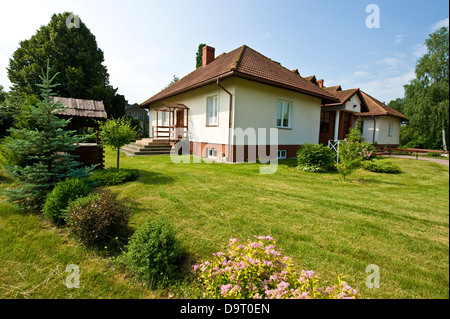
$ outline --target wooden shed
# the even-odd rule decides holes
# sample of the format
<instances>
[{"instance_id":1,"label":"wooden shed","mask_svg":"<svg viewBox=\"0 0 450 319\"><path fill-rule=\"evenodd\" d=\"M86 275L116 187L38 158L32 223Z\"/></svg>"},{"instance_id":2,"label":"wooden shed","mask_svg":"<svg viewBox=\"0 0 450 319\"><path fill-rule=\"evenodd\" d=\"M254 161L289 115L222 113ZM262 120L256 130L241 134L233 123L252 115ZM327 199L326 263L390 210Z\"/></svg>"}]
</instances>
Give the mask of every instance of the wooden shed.
<instances>
[{"instance_id":1,"label":"wooden shed","mask_svg":"<svg viewBox=\"0 0 450 319\"><path fill-rule=\"evenodd\" d=\"M76 160L87 166L99 164L96 168L104 168L104 151L103 147L99 142L98 134L99 130L98 120L106 120L107 114L102 101L80 99L60 97L53 97L54 101L59 101L64 108L65 109L55 114L62 118L71 118L71 121L67 127L69 129L75 130L81 128L92 127L97 131L95 143L79 143L77 148L70 153L79 157Z\"/></svg>"}]
</instances>

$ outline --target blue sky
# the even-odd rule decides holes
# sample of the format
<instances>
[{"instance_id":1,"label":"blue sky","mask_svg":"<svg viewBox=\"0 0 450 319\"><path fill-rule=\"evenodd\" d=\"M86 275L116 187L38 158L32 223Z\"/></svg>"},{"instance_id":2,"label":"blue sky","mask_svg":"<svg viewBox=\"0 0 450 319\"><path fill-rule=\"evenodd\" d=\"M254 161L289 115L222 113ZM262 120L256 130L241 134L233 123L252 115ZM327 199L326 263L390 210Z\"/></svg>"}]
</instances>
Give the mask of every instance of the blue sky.
<instances>
[{"instance_id":1,"label":"blue sky","mask_svg":"<svg viewBox=\"0 0 450 319\"><path fill-rule=\"evenodd\" d=\"M216 56L245 44L290 69L298 69L302 76L314 75L318 78L323 78L326 86L341 85L344 89L359 88L385 102L403 96L403 85L414 78L414 68L418 58L425 53L424 41L437 27L449 24L449 3L444 0L414 1L394 0L379 0L265 1L257 0L201 1L188 0L146 1L133 0L123 1L86 1L82 0L34 1L15 0L1 3L0 18L0 84L7 88L11 85L7 77L6 67L10 58L21 40L30 38L40 26L48 24L52 14L67 11L76 13L96 37L99 46L104 52L105 64L109 71L111 84L132 103L140 103L158 92L170 82L174 75L182 77L195 69L195 54L199 43L206 43L216 49ZM375 3L380 8L380 28L366 28L366 6Z\"/></svg>"}]
</instances>

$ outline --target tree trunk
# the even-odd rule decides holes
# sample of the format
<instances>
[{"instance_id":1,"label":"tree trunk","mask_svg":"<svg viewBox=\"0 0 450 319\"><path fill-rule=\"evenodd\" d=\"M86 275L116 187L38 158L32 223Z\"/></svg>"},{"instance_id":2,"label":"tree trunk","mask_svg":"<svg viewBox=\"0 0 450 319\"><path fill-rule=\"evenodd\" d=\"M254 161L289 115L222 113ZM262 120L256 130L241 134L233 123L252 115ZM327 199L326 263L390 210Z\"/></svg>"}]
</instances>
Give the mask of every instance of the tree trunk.
<instances>
[{"instance_id":1,"label":"tree trunk","mask_svg":"<svg viewBox=\"0 0 450 319\"><path fill-rule=\"evenodd\" d=\"M119 162L120 152L120 148L118 148L117 153L117 169L119 169Z\"/></svg>"},{"instance_id":2,"label":"tree trunk","mask_svg":"<svg viewBox=\"0 0 450 319\"><path fill-rule=\"evenodd\" d=\"M443 146L444 151L447 152L447 148L446 139L445 127L443 125L442 130Z\"/></svg>"}]
</instances>

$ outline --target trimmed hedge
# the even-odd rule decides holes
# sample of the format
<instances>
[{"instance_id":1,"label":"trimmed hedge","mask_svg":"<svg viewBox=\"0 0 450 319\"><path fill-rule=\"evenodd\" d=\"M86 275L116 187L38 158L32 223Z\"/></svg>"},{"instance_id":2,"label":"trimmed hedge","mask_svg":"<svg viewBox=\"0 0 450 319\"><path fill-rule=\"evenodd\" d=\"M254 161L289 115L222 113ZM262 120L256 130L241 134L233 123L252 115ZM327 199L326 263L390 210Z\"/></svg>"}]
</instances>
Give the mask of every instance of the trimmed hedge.
<instances>
[{"instance_id":1,"label":"trimmed hedge","mask_svg":"<svg viewBox=\"0 0 450 319\"><path fill-rule=\"evenodd\" d=\"M74 235L85 245L100 248L108 244L114 239L118 241L126 240L130 232L128 224L131 213L130 208L119 203L116 199L114 194L110 192L104 192L98 195L90 195L90 198L73 203L68 211L69 217L69 228Z\"/></svg>"},{"instance_id":2,"label":"trimmed hedge","mask_svg":"<svg viewBox=\"0 0 450 319\"><path fill-rule=\"evenodd\" d=\"M334 153L331 149L324 145L318 144L304 144L297 153L298 168L301 170L311 172L325 172L329 171L333 169L334 159Z\"/></svg>"},{"instance_id":3,"label":"trimmed hedge","mask_svg":"<svg viewBox=\"0 0 450 319\"><path fill-rule=\"evenodd\" d=\"M159 285L163 285L165 281L172 278L176 273L179 266L182 254L182 250L173 227L166 218L159 218L153 221L148 219L144 225L133 234L126 248L124 255L124 260L127 268L134 274L136 279L142 281L146 282L152 287Z\"/></svg>"},{"instance_id":4,"label":"trimmed hedge","mask_svg":"<svg viewBox=\"0 0 450 319\"><path fill-rule=\"evenodd\" d=\"M373 172L381 173L396 174L401 173L401 168L395 163L391 161L387 160L374 160L372 161L366 161L362 163L362 167L367 170Z\"/></svg>"},{"instance_id":5,"label":"trimmed hedge","mask_svg":"<svg viewBox=\"0 0 450 319\"><path fill-rule=\"evenodd\" d=\"M88 187L83 180L71 178L72 179L67 179L57 184L52 191L47 195L43 210L44 215L45 215L55 223L64 223L64 216L65 210L71 201L75 200L78 198L86 196L90 193Z\"/></svg>"},{"instance_id":6,"label":"trimmed hedge","mask_svg":"<svg viewBox=\"0 0 450 319\"><path fill-rule=\"evenodd\" d=\"M136 180L139 175L139 171L135 169L123 169L109 168L107 169L97 170L86 180L96 186L100 187L103 186L111 186L116 185L130 181Z\"/></svg>"}]
</instances>

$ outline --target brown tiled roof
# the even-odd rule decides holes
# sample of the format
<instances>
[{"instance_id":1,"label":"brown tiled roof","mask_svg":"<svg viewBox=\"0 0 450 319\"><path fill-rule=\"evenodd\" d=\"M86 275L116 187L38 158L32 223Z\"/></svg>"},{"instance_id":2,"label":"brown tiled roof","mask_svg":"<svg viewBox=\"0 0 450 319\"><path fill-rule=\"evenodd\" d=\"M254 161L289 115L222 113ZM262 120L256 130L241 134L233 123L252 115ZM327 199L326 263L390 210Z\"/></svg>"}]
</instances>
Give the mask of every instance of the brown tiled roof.
<instances>
[{"instance_id":1,"label":"brown tiled roof","mask_svg":"<svg viewBox=\"0 0 450 319\"><path fill-rule=\"evenodd\" d=\"M65 109L54 113L56 114L77 117L100 118L106 118L107 114L105 110L104 105L102 101L89 100L81 99L70 98L60 97L51 97L55 101L59 101Z\"/></svg>"},{"instance_id":2,"label":"brown tiled roof","mask_svg":"<svg viewBox=\"0 0 450 319\"><path fill-rule=\"evenodd\" d=\"M361 90L361 94L368 108L368 112L364 112L357 114L360 116L375 116L386 115L396 117L401 119L402 120L408 120L402 113L392 108L366 93L362 91Z\"/></svg>"},{"instance_id":3,"label":"brown tiled roof","mask_svg":"<svg viewBox=\"0 0 450 319\"><path fill-rule=\"evenodd\" d=\"M352 89L337 91L331 91L333 95L339 99L339 102L337 103L325 104L325 106L334 105L339 105L344 104L347 100L353 96L353 95L358 93L359 89L355 88L357 89Z\"/></svg>"},{"instance_id":4,"label":"brown tiled roof","mask_svg":"<svg viewBox=\"0 0 450 319\"><path fill-rule=\"evenodd\" d=\"M228 53L220 55L213 61L207 65L199 68L182 78L168 87L142 103L140 107L147 107L151 104L172 96L194 89L201 86L215 82L218 79L233 76L239 77L287 89L322 98L323 102L337 102L337 99L331 94L310 82L306 80L298 74L282 66L278 63L266 57L245 45Z\"/></svg>"},{"instance_id":5,"label":"brown tiled roof","mask_svg":"<svg viewBox=\"0 0 450 319\"><path fill-rule=\"evenodd\" d=\"M324 91L325 90L328 92L333 94L334 92L338 91L342 91L342 89L340 85L335 85L337 86L328 87L324 87Z\"/></svg>"}]
</instances>

